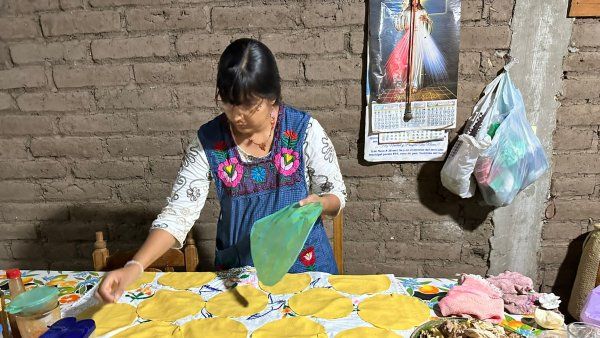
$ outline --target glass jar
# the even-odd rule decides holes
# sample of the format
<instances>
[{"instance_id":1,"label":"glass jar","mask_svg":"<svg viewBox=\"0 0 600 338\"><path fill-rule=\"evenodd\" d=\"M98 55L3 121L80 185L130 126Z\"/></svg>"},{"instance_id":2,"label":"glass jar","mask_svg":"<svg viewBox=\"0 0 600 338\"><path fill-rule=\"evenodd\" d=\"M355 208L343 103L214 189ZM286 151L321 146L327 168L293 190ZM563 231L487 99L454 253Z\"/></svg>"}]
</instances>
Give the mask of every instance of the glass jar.
<instances>
[{"instance_id":1,"label":"glass jar","mask_svg":"<svg viewBox=\"0 0 600 338\"><path fill-rule=\"evenodd\" d=\"M24 338L37 338L44 334L52 324L61 319L61 313L58 301L51 310L40 314L33 314L29 315L17 314L14 315L21 335Z\"/></svg>"},{"instance_id":2,"label":"glass jar","mask_svg":"<svg viewBox=\"0 0 600 338\"><path fill-rule=\"evenodd\" d=\"M575 322L567 325L568 338L600 338L600 326L595 325L582 322Z\"/></svg>"}]
</instances>

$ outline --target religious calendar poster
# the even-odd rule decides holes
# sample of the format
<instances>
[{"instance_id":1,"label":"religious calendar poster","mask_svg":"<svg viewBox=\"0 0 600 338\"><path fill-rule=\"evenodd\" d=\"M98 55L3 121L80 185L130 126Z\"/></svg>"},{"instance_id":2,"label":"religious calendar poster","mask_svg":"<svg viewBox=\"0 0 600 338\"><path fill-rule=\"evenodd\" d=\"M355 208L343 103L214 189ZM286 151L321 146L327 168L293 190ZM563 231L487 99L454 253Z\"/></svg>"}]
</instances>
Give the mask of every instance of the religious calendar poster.
<instances>
[{"instance_id":1,"label":"religious calendar poster","mask_svg":"<svg viewBox=\"0 0 600 338\"><path fill-rule=\"evenodd\" d=\"M460 13L460 0L370 0L366 97L365 150L364 159L371 162L394 161L443 161L448 147L448 131L456 127Z\"/></svg>"}]
</instances>

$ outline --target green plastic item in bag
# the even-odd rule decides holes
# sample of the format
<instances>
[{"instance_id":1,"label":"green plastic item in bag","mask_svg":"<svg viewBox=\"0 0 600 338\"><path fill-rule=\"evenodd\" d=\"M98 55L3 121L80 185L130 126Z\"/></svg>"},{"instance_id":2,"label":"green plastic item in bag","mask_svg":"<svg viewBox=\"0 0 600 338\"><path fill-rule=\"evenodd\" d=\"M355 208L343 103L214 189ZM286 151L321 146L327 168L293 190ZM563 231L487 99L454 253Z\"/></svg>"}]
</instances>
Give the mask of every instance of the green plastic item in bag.
<instances>
[{"instance_id":1,"label":"green plastic item in bag","mask_svg":"<svg viewBox=\"0 0 600 338\"><path fill-rule=\"evenodd\" d=\"M259 281L268 286L275 285L288 272L300 253L312 228L322 211L322 203L311 203L304 206L295 203L255 222L251 231L250 237L251 253Z\"/></svg>"}]
</instances>

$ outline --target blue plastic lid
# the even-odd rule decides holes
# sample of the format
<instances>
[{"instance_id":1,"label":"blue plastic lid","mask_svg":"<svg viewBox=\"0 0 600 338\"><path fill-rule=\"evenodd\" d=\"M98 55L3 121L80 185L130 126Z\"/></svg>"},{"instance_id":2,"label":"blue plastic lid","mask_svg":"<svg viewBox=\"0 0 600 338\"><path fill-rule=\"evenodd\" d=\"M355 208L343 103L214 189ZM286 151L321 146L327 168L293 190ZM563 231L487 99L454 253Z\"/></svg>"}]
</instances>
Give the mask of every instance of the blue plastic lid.
<instances>
[{"instance_id":1,"label":"blue plastic lid","mask_svg":"<svg viewBox=\"0 0 600 338\"><path fill-rule=\"evenodd\" d=\"M39 287L36 287L30 290L20 294L8 304L6 311L11 314L17 314L23 312L27 312L35 309L44 307L46 304L56 302L60 291L54 287L43 286Z\"/></svg>"},{"instance_id":2,"label":"blue plastic lid","mask_svg":"<svg viewBox=\"0 0 600 338\"><path fill-rule=\"evenodd\" d=\"M66 317L56 322L50 326L48 331L39 338L86 338L90 336L95 329L95 322L91 319L87 319L78 321L73 317Z\"/></svg>"}]
</instances>

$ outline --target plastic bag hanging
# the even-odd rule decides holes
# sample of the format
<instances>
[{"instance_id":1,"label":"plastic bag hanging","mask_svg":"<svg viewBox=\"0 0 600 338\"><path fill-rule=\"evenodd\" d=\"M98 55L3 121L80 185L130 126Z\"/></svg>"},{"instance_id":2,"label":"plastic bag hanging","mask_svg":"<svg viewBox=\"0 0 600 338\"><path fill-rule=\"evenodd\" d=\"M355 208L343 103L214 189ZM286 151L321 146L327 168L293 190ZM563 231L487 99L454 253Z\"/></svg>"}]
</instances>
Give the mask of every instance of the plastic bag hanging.
<instances>
[{"instance_id":1,"label":"plastic bag hanging","mask_svg":"<svg viewBox=\"0 0 600 338\"><path fill-rule=\"evenodd\" d=\"M496 107L496 102L495 97L497 93L497 89L501 86L505 75L502 73L486 86L483 97L476 104L470 117L467 121L464 134L460 135L449 154L447 159L441 171L441 181L443 186L455 194L463 198L468 198L473 196L477 184L472 176L479 155L491 145L491 139L486 132L490 125L490 121L489 116L493 115L493 111Z\"/></svg>"},{"instance_id":2,"label":"plastic bag hanging","mask_svg":"<svg viewBox=\"0 0 600 338\"><path fill-rule=\"evenodd\" d=\"M526 117L525 108L521 94L512 81L507 71L504 71L505 81L499 89L494 110L487 118L487 133L492 139L491 144L478 158L474 172L478 185L486 203L493 206L504 206L510 204L518 193L535 181L548 169L549 165L544 149L532 129Z\"/></svg>"}]
</instances>

